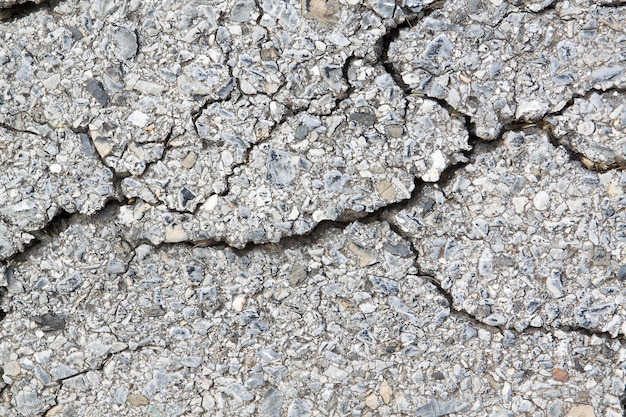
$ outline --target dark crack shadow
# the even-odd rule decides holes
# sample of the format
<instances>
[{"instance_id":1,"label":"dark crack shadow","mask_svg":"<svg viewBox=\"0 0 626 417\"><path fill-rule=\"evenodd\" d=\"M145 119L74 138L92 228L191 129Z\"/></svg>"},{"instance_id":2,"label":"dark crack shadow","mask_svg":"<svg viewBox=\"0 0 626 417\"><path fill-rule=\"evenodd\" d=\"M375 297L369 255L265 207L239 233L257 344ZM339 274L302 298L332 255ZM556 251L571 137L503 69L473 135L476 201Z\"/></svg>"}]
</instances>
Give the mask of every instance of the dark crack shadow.
<instances>
[{"instance_id":1,"label":"dark crack shadow","mask_svg":"<svg viewBox=\"0 0 626 417\"><path fill-rule=\"evenodd\" d=\"M538 127L544 131L549 131L543 118L535 122L515 121L505 126L500 130L497 139L488 142L481 139L476 135L476 128L470 117L459 112L443 99L428 97L424 97L436 102L452 116L461 119L469 136L471 150L462 152L467 161L447 166L436 183L427 183L416 177L410 198L386 205L368 213L359 213L347 212L334 221L326 220L319 223L308 232L301 235L282 237L279 243L248 243L241 249L231 246L224 241L210 240L175 243L160 243L156 248L180 245L195 247L211 246L217 248L228 248L241 256L261 247L270 251L310 244L312 240L320 240L328 230L342 230L355 220L365 223L380 221L387 221L394 232L410 242L412 238L403 233L390 219L389 213L406 207L423 197L423 190L426 185L432 184L437 187L442 188L458 177L458 172L482 153L489 152L501 145L503 135L508 132L522 129ZM62 213L47 226L36 233L36 241L28 246L26 250L2 262L7 265L13 262L27 262L38 246L51 243L71 223L79 223L83 221L94 221L94 216L110 219L115 218L121 206L130 204L133 200L121 199L121 192L117 199L112 199L97 214L90 216L76 214ZM418 13L406 17L399 23L389 28L379 41L376 48L379 62L407 97L413 93L395 70L388 56L389 46L399 35L402 30L409 30L420 20L439 8L444 3L439 1ZM487 324L467 312L455 308L451 294L441 287L440 282L432 275L421 271L416 249L410 244L415 256L415 265L421 276L429 280L448 301L452 313L471 322L476 326L503 334L507 331L520 335L518 330ZM228 81L229 91L225 90L215 98L208 99L196 110L190 114L194 127L202 112L213 103L229 100L238 84L230 67L232 81ZM596 336L606 340L616 340L607 333L583 328L567 327L556 329L548 329L543 328L530 328L520 333L538 332L549 333L558 330L589 336ZM352 87L348 78L348 71L354 57L346 58L342 72L349 86L347 92L336 97L334 111L340 108L340 102L349 97ZM292 117L308 109L298 109L287 113L284 118L273 126L272 131L286 121L286 117ZM251 149L266 141L262 140L248 148L243 161L239 166L247 164ZM566 110L577 97L573 97L559 112L548 115L553 116ZM119 193L119 182L125 177L114 173L116 188ZM572 159L579 159L580 155L569 151ZM6 296L6 289L0 288L0 298ZM0 320L8 313L0 311ZM552 134L551 139L556 146L563 146L556 143ZM227 189L230 176L226 176ZM621 403L626 405L626 396ZM38 9L48 6L38 5ZM618 338L623 343L624 337Z\"/></svg>"},{"instance_id":2,"label":"dark crack shadow","mask_svg":"<svg viewBox=\"0 0 626 417\"><path fill-rule=\"evenodd\" d=\"M29 1L24 3L18 4L13 5L7 8L0 9L0 22L20 19L31 14L41 10L50 9L54 7L59 4L60 0L51 0L49 1L45 1L39 4Z\"/></svg>"},{"instance_id":3,"label":"dark crack shadow","mask_svg":"<svg viewBox=\"0 0 626 417\"><path fill-rule=\"evenodd\" d=\"M579 161L583 167L590 171L601 173L605 173L614 170L622 170L626 169L626 160L616 156L615 164L608 165L601 163L594 162L582 153L576 151L560 141L554 133L553 126L546 120L551 117L555 117L564 115L566 111L574 105L576 100L583 99L589 100L593 94L597 94L601 95L613 92L626 93L626 88L615 87L604 90L593 88L588 90L583 94L575 94L568 100L562 108L557 111L548 113L538 120L533 122L527 122L531 125L535 125L545 132L553 145L553 146L562 148L566 150L571 160Z\"/></svg>"},{"instance_id":4,"label":"dark crack shadow","mask_svg":"<svg viewBox=\"0 0 626 417\"><path fill-rule=\"evenodd\" d=\"M120 351L112 352L107 353L101 360L99 364L79 371L69 376L53 380L51 384L56 385L56 392L52 402L47 409L44 410L38 415L42 417L49 416L52 409L58 405L62 405L58 400L59 391L62 390L65 382L72 379L91 372L97 372L102 373L106 365L117 356L129 352L139 352L147 348L165 349L168 347L159 346L148 343L141 343L132 347L128 346Z\"/></svg>"}]
</instances>

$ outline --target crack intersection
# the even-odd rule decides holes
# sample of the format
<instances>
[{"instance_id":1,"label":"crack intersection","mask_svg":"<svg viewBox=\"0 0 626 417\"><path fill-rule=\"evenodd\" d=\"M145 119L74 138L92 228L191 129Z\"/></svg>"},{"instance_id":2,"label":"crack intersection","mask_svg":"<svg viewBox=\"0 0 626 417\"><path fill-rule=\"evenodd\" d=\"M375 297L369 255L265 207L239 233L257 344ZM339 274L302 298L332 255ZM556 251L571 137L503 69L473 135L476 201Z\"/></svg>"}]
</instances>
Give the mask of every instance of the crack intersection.
<instances>
[{"instance_id":1,"label":"crack intersection","mask_svg":"<svg viewBox=\"0 0 626 417\"><path fill-rule=\"evenodd\" d=\"M621 163L614 167L603 167L585 162L585 156L559 143L546 119L553 116L562 115L578 98L587 98L593 93L626 92L622 87L605 90L590 89L582 95L574 95L559 111L548 113L536 121L515 120L502 127L493 141L485 141L477 136L476 127L470 116L458 111L442 98L420 96L433 101L446 110L450 116L462 120L469 139L470 150L462 151L465 161L449 165L442 173L437 183L428 183L415 176L413 189L409 198L388 204L368 213L351 214L346 218L341 216L336 220L322 220L307 233L282 237L278 243L255 243L250 241L242 248L230 246L225 239L217 240L184 241L179 243L162 243L151 246L158 248L179 245L198 247L228 248L237 254L243 255L253 250L278 247L287 248L293 245L301 245L329 229L343 230L356 219L363 223L386 221L392 230L410 245L418 275L427 279L447 301L451 314L470 322L473 326L500 333L510 332L516 336L532 333L552 334L556 331L599 338L607 342L618 340L622 347L626 346L624 334L614 338L608 331L571 326L561 326L556 328L530 327L521 331L501 325L488 324L454 304L452 294L443 288L436 276L422 270L417 250L413 242L413 237L403 231L393 220L391 215L421 198L424 186L431 184L442 189L457 177L457 172L470 164L479 154L486 153L502 145L504 135L509 132L541 130L547 133L553 145L567 150L570 160L579 160L585 168L592 171L607 172L613 169L625 169ZM377 61L393 79L395 83L404 93L404 100L415 94L403 80L401 72L396 70L388 55L390 44L396 40L402 30L411 30L419 21L438 9L444 2L440 0L415 15L405 16L403 20L388 28L377 44ZM87 221L89 216L61 211L42 230L31 232L37 238L22 251L2 261L2 265L7 267L16 262L24 262L40 247L38 243L49 244L73 222ZM290 118L296 118L300 113L308 111L308 107L287 111L281 120L274 123L266 137L246 148L241 162L233 165L231 173L225 176L226 190L218 195L225 196L229 194L235 170L248 164L251 152L257 147L271 140L272 133ZM119 175L98 155L102 164L113 170L113 181L116 192L96 215L110 215L124 206L140 198L126 199L121 189L121 181L130 175ZM191 112L190 121L198 138L199 134L196 123L204 111L212 104L231 100L234 92L239 88L240 80L233 76L233 67L228 65L230 78L234 82L227 95L214 99L208 99L197 109ZM355 86L349 81L348 72L356 56L350 55L344 62L341 70L348 87L347 92L337 95L329 115L340 109L340 103L351 95ZM94 371L101 372L109 361L119 354L130 351L128 347L119 352L109 353L98 368L83 370L76 374L56 381L61 389L65 380ZM170 150L169 144L175 130L172 126L164 142L164 151L160 158L146 165L144 174L156 163L164 158ZM22 132L0 123L0 127L16 132L38 134L30 131ZM0 287L0 301L7 296L7 287ZM254 0L260 11L259 21L264 14L259 0ZM626 417L626 394L620 401ZM0 321L11 312L0 309ZM606 7L620 7L625 5L619 2ZM89 140L94 143L88 131L74 131L89 135ZM53 405L41 414L43 416L58 404ZM156 346L144 345L133 351ZM184 212L193 216L198 210L198 205L191 213ZM1 395L8 386L2 386L0 390ZM230 60L228 51L225 62ZM549 7L554 9L556 1Z\"/></svg>"}]
</instances>

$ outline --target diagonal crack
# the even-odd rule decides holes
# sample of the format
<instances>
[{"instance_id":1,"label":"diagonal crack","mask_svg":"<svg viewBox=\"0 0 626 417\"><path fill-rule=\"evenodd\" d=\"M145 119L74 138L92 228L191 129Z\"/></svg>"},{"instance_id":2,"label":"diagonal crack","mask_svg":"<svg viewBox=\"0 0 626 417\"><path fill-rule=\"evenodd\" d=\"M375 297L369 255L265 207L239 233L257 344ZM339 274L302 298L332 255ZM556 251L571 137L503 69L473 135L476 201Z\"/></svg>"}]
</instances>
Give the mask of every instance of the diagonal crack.
<instances>
[{"instance_id":1,"label":"diagonal crack","mask_svg":"<svg viewBox=\"0 0 626 417\"><path fill-rule=\"evenodd\" d=\"M581 165L588 170L601 173L605 173L614 170L622 170L626 169L626 161L618 157L616 159L615 164L609 166L604 164L595 162L591 160L581 152L577 152L559 141L553 130L554 126L545 120L551 117L564 115L567 110L574 106L577 100L584 99L589 100L592 95L597 94L601 95L613 92L626 93L626 88L620 87L613 87L605 90L593 88L589 89L583 94L574 94L560 110L548 113L541 119L533 123L547 134L552 144L556 147L562 147L568 152L570 159L580 161Z\"/></svg>"}]
</instances>

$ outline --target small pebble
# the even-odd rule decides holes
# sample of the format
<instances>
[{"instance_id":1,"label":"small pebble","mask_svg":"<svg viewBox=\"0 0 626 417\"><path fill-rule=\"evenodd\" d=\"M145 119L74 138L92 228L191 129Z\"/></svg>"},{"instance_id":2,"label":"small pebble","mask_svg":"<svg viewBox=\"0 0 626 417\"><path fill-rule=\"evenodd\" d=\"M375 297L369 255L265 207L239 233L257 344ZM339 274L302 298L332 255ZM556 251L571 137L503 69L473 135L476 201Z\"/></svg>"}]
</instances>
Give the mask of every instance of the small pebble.
<instances>
[{"instance_id":1,"label":"small pebble","mask_svg":"<svg viewBox=\"0 0 626 417\"><path fill-rule=\"evenodd\" d=\"M366 406L372 410L376 410L379 406L380 405L377 397L375 393L371 393L371 394L367 396L365 402Z\"/></svg>"},{"instance_id":2,"label":"small pebble","mask_svg":"<svg viewBox=\"0 0 626 417\"><path fill-rule=\"evenodd\" d=\"M550 199L550 195L548 192L544 191L540 191L534 196L533 200L533 204L536 209L541 211L546 209L549 207Z\"/></svg>"}]
</instances>

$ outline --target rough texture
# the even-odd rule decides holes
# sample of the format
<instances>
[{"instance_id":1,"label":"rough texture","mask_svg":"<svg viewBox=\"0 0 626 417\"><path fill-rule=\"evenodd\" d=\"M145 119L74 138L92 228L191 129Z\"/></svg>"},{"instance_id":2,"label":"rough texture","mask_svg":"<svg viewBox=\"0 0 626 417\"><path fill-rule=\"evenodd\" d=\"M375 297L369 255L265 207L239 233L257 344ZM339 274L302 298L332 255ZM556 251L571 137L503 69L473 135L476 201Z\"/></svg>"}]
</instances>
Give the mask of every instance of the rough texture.
<instances>
[{"instance_id":1,"label":"rough texture","mask_svg":"<svg viewBox=\"0 0 626 417\"><path fill-rule=\"evenodd\" d=\"M620 342L560 331L548 335L537 330L522 335L491 328L452 314L447 300L428 279L418 275L409 243L391 231L387 223L352 224L343 230L329 229L310 243L296 242L238 252L228 249L140 246L133 250L117 237L118 231L112 221L72 225L58 237L62 246L35 251L40 264L13 267L12 277L24 287L13 295L14 311L2 323L0 348L6 353L3 362L15 368L9 379L14 397L3 405L5 415L38 413L56 403L53 415L77 414L84 415L199 415L314 415L330 410L342 413L378 409L381 414L409 413L425 417L456 413L472 416L521 414L556 408L565 410L576 406L579 386L593 384L587 402L601 415L619 411L618 397L623 391L622 373L615 370ZM83 319L84 309L92 312Z\"/></svg>"},{"instance_id":2,"label":"rough texture","mask_svg":"<svg viewBox=\"0 0 626 417\"><path fill-rule=\"evenodd\" d=\"M553 0L238 0L170 1L70 0L12 7L0 13L0 371L0 415L8 417L94 415L137 416L450 416L616 417L625 415L626 179L624 172L624 79L626 5L621 1Z\"/></svg>"},{"instance_id":3,"label":"rough texture","mask_svg":"<svg viewBox=\"0 0 626 417\"><path fill-rule=\"evenodd\" d=\"M458 171L452 181L440 190L427 185L418 199L394 215L395 223L413 239L422 273L432 274L450 294L456 308L468 312L485 323L524 331L527 327L582 328L606 332L615 337L626 332L622 267L626 258L626 174L616 170L601 175L584 169L579 162L571 162L564 149L553 147L545 134L510 132L504 135L502 145L490 152L479 152L470 163Z\"/></svg>"},{"instance_id":4,"label":"rough texture","mask_svg":"<svg viewBox=\"0 0 626 417\"><path fill-rule=\"evenodd\" d=\"M415 93L444 99L456 109L470 116L476 124L476 134L483 139L497 139L502 127L516 120L538 120L548 113L561 110L575 94L583 94L592 87L604 90L615 87L624 87L626 82L623 61L625 50L618 40L623 37L621 23L625 17L623 7L603 7L592 2L556 2L554 8L539 14L525 12L505 2L496 7L488 2L465 2L461 0L446 2L443 8L432 13L409 30L401 31L390 47L388 58L408 87Z\"/></svg>"},{"instance_id":5,"label":"rough texture","mask_svg":"<svg viewBox=\"0 0 626 417\"><path fill-rule=\"evenodd\" d=\"M609 168L619 167L626 168L626 97L623 92L616 91L603 93L592 92L587 98L576 98L573 103L562 114L547 119L548 124L559 143L578 153L584 155L583 163L589 168L603 171Z\"/></svg>"},{"instance_id":6,"label":"rough texture","mask_svg":"<svg viewBox=\"0 0 626 417\"><path fill-rule=\"evenodd\" d=\"M29 2L31 3L38 4L39 4L45 1L43 0L0 0L0 9L7 8Z\"/></svg>"},{"instance_id":7,"label":"rough texture","mask_svg":"<svg viewBox=\"0 0 626 417\"><path fill-rule=\"evenodd\" d=\"M23 249L23 245L34 239L37 232L61 212L91 214L102 208L108 199L114 197L113 174L108 168L102 166L93 154L92 144L84 134L76 134L67 129L52 130L45 126L32 126L32 131L13 131L0 126L0 164L2 168L0 176L0 258L4 259Z\"/></svg>"}]
</instances>

